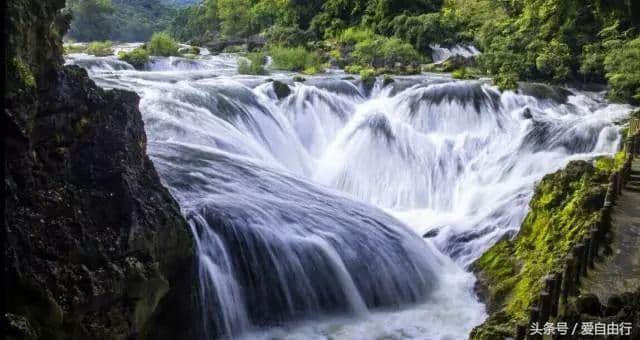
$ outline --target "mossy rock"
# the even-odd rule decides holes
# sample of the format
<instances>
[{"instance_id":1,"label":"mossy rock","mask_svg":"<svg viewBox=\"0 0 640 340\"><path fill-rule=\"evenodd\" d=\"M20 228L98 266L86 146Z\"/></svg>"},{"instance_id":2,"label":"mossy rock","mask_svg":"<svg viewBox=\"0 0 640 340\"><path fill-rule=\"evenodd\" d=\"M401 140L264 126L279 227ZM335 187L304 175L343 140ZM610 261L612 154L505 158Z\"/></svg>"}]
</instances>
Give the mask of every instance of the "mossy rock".
<instances>
[{"instance_id":1,"label":"mossy rock","mask_svg":"<svg viewBox=\"0 0 640 340\"><path fill-rule=\"evenodd\" d=\"M542 289L545 275L562 268L564 258L571 248L587 234L591 225L600 219L600 212L604 199L608 174L597 170L591 163L584 161L573 161L568 164L566 168L545 176L537 185L530 203L530 210L522 224L519 233L512 239L506 239L497 243L472 264L472 270L477 274L479 285L478 293L487 304L490 314L503 313L508 318L491 316L485 323L478 328L476 339L490 339L491 332L512 329L516 326L507 320L522 320L526 318L528 308L534 304ZM501 324L502 319L508 327Z\"/></svg>"}]
</instances>

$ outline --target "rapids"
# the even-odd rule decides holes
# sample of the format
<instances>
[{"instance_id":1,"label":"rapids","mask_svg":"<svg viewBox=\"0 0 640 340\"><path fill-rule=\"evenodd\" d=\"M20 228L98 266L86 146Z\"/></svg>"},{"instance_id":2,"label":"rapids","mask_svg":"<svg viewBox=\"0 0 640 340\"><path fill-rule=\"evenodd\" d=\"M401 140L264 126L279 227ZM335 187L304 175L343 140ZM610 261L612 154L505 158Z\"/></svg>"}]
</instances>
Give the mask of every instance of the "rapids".
<instances>
[{"instance_id":1,"label":"rapids","mask_svg":"<svg viewBox=\"0 0 640 340\"><path fill-rule=\"evenodd\" d=\"M196 237L202 317L196 322L203 339L224 338L271 339L466 339L471 329L486 318L484 307L472 292L475 279L466 267L499 239L516 233L527 212L535 182L573 159L589 159L597 155L614 153L620 140L619 129L615 124L629 113L632 107L607 103L601 93L529 85L519 92L500 92L485 81L457 81L445 75L394 76L395 81L384 88L379 80L371 91L337 69L300 83L290 81L292 74L277 72L268 77L237 75L237 56L225 54L214 56L205 53L196 59L154 58L141 72L114 57L68 56L67 63L84 67L99 86L137 91L141 98L140 106L148 139L148 152L162 179L180 205ZM279 101L268 78L286 81L293 90L289 96Z\"/></svg>"}]
</instances>

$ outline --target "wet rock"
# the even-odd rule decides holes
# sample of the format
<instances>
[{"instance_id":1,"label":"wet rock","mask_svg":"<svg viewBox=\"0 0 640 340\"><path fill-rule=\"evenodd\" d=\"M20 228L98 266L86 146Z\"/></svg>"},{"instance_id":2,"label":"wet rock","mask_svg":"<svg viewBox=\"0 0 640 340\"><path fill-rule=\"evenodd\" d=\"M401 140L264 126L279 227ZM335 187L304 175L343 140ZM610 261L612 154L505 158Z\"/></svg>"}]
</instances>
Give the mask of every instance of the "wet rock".
<instances>
[{"instance_id":1,"label":"wet rock","mask_svg":"<svg viewBox=\"0 0 640 340\"><path fill-rule=\"evenodd\" d=\"M538 99L545 100L551 100L559 104L566 103L569 96L573 94L572 92L562 87L544 84L534 83L520 83L518 92L523 93L521 94L532 96Z\"/></svg>"},{"instance_id":2,"label":"wet rock","mask_svg":"<svg viewBox=\"0 0 640 340\"><path fill-rule=\"evenodd\" d=\"M602 306L599 301L597 297L593 294L589 294L585 295L582 295L578 297L575 304L577 312L581 314L599 315L602 308Z\"/></svg>"},{"instance_id":3,"label":"wet rock","mask_svg":"<svg viewBox=\"0 0 640 340\"><path fill-rule=\"evenodd\" d=\"M139 98L135 93L120 90L104 91L88 78L86 71L76 66L63 66L61 40L68 23L66 16L58 17L65 1L10 0L7 4L8 15L6 52L14 67L21 65L23 73L8 72L4 116L6 124L5 148L5 281L8 288L4 321L12 330L9 339L160 339L193 338L195 280L193 246L190 231L175 201L163 186L146 152L146 138L138 106Z\"/></svg>"},{"instance_id":4,"label":"wet rock","mask_svg":"<svg viewBox=\"0 0 640 340\"><path fill-rule=\"evenodd\" d=\"M291 90L289 86L286 84L280 81L274 80L272 83L273 88L275 93L278 98L278 99L282 99L287 97L287 96L291 94Z\"/></svg>"},{"instance_id":5,"label":"wet rock","mask_svg":"<svg viewBox=\"0 0 640 340\"><path fill-rule=\"evenodd\" d=\"M383 87L387 87L386 86L391 84L395 82L395 80L391 77L387 75L386 74L383 78Z\"/></svg>"},{"instance_id":6,"label":"wet rock","mask_svg":"<svg viewBox=\"0 0 640 340\"><path fill-rule=\"evenodd\" d=\"M423 233L423 238L431 238L436 237L439 233L440 230L436 228L428 231L424 234Z\"/></svg>"}]
</instances>

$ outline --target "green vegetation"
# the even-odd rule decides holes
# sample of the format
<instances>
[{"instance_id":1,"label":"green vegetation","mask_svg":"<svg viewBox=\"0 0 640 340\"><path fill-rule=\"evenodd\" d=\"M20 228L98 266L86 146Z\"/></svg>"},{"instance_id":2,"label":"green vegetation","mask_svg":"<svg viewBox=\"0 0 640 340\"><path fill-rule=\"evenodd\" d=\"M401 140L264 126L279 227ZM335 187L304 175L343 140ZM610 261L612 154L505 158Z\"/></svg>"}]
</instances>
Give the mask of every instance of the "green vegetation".
<instances>
[{"instance_id":1,"label":"green vegetation","mask_svg":"<svg viewBox=\"0 0 640 340\"><path fill-rule=\"evenodd\" d=\"M101 42L98 41L89 43L87 47L85 52L92 55L99 56L110 56L114 54L114 51L112 47L112 42L110 41L105 41Z\"/></svg>"},{"instance_id":2,"label":"green vegetation","mask_svg":"<svg viewBox=\"0 0 640 340\"><path fill-rule=\"evenodd\" d=\"M67 0L67 7L73 12L73 18L67 36L78 41L85 42L100 40L123 41L129 42L146 41L155 32L166 30L176 14L175 8L168 6L157 0L138 0L134 1L122 0Z\"/></svg>"},{"instance_id":3,"label":"green vegetation","mask_svg":"<svg viewBox=\"0 0 640 340\"><path fill-rule=\"evenodd\" d=\"M150 55L157 56L177 56L181 54L178 51L178 44L169 34L162 32L158 33L154 33L150 40L147 44L146 47Z\"/></svg>"},{"instance_id":4,"label":"green vegetation","mask_svg":"<svg viewBox=\"0 0 640 340\"><path fill-rule=\"evenodd\" d=\"M472 75L468 68L464 67L462 67L455 70L451 73L452 77L456 79L474 79L477 78L473 75Z\"/></svg>"},{"instance_id":5,"label":"green vegetation","mask_svg":"<svg viewBox=\"0 0 640 340\"><path fill-rule=\"evenodd\" d=\"M31 70L28 65L23 62L20 58L13 58L11 63L19 78L24 86L28 88L36 88L36 81L34 76Z\"/></svg>"},{"instance_id":6,"label":"green vegetation","mask_svg":"<svg viewBox=\"0 0 640 340\"><path fill-rule=\"evenodd\" d=\"M204 0L201 5L188 6L177 10L167 29L171 36L180 41L187 41L198 37L212 36L212 32L218 28L219 24L219 20L217 12L216 0Z\"/></svg>"},{"instance_id":7,"label":"green vegetation","mask_svg":"<svg viewBox=\"0 0 640 340\"><path fill-rule=\"evenodd\" d=\"M640 5L637 1L619 0L504 0L309 0L207 0L197 3L187 1L188 6L171 7L157 0L70 0L67 5L75 12L69 36L79 41L106 40L118 41L147 40L153 32L166 32L177 40L204 43L218 40L254 37L259 34L268 41L263 52L277 52L276 67L312 73L322 71L322 63L327 60L342 67L374 68L377 73L416 73L429 59L432 44L472 43L483 51L475 63L446 67L439 65L426 68L431 71L456 71L455 77L466 77L470 74L490 75L501 89L517 88L519 81L532 80L559 84L576 81L609 83L611 99L640 104L640 20L637 15ZM301 57L302 61L291 60L294 55Z\"/></svg>"},{"instance_id":8,"label":"green vegetation","mask_svg":"<svg viewBox=\"0 0 640 340\"><path fill-rule=\"evenodd\" d=\"M63 46L63 52L66 56L66 54L79 53L85 53L87 49L87 46L81 44L69 43L65 43Z\"/></svg>"},{"instance_id":9,"label":"green vegetation","mask_svg":"<svg viewBox=\"0 0 640 340\"><path fill-rule=\"evenodd\" d=\"M255 53L250 53L245 56L245 58L239 59L238 64L238 73L242 74L255 75L264 75L268 74L267 70L264 67L266 59L266 55L260 51Z\"/></svg>"},{"instance_id":10,"label":"green vegetation","mask_svg":"<svg viewBox=\"0 0 640 340\"><path fill-rule=\"evenodd\" d=\"M458 38L471 38L484 52L478 61L483 70L495 76L494 80L502 88L516 88L518 80L538 80L556 83L561 83L578 80L589 81L608 81L612 88L610 94L612 98L625 101L634 101L640 86L640 75L638 71L640 64L640 42L634 43L638 36L639 21L630 14L639 9L637 3L620 0L610 1L588 0L538 0L530 1L518 0L497 2L488 0L466 1L452 0L446 2L442 12L452 21L459 31Z\"/></svg>"},{"instance_id":11,"label":"green vegetation","mask_svg":"<svg viewBox=\"0 0 640 340\"><path fill-rule=\"evenodd\" d=\"M640 37L620 43L619 47L615 49L611 46L604 60L606 75L608 81L612 88L610 95L611 98L624 101L633 98L637 104L640 102Z\"/></svg>"},{"instance_id":12,"label":"green vegetation","mask_svg":"<svg viewBox=\"0 0 640 340\"><path fill-rule=\"evenodd\" d=\"M315 52L310 51L302 47L272 46L267 53L273 58L273 68L278 69L292 71L299 71L308 74L313 74L324 71L324 69L321 57Z\"/></svg>"},{"instance_id":13,"label":"green vegetation","mask_svg":"<svg viewBox=\"0 0 640 340\"><path fill-rule=\"evenodd\" d=\"M585 161L574 161L568 164L566 168L545 176L537 186L530 204L531 209L524 221L517 236L512 240L502 240L491 248L472 265L486 291L485 295L489 310L497 313L493 315L482 325L473 332L475 339L494 339L506 332L513 332L515 321L524 320L527 316L527 310L543 288L543 277L552 271L560 269L564 258L571 248L576 243L589 231L589 227L599 219L599 212L604 200L609 172L612 168L608 164L618 163L617 156L615 160L596 159L596 167Z\"/></svg>"},{"instance_id":14,"label":"green vegetation","mask_svg":"<svg viewBox=\"0 0 640 340\"><path fill-rule=\"evenodd\" d=\"M138 47L131 51L127 52L121 51L118 55L119 59L125 61L133 66L137 69L142 69L149 60L149 53L146 49L142 47Z\"/></svg>"}]
</instances>

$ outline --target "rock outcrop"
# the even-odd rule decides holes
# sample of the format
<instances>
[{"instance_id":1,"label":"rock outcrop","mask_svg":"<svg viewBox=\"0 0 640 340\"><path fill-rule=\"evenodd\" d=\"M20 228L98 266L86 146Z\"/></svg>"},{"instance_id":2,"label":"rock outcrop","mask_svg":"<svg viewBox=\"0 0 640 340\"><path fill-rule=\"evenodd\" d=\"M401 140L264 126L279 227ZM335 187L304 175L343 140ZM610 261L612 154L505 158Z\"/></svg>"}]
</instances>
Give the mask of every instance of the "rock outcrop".
<instances>
[{"instance_id":1,"label":"rock outcrop","mask_svg":"<svg viewBox=\"0 0 640 340\"><path fill-rule=\"evenodd\" d=\"M7 67L4 116L5 124L5 265L6 309L3 319L5 335L12 339L160 339L193 338L196 283L193 243L189 229L175 201L163 186L146 152L146 139L136 94L119 90L105 91L97 87L82 68L63 66L61 36L68 26L69 15L63 12L64 1L8 0L5 18L6 63Z\"/></svg>"}]
</instances>

